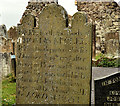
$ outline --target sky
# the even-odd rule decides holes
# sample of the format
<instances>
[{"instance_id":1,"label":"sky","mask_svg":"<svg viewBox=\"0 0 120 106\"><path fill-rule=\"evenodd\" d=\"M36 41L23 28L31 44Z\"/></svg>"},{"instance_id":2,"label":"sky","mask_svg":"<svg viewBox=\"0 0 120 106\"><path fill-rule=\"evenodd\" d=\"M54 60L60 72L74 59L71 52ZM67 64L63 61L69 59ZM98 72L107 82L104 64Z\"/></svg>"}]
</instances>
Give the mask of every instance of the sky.
<instances>
[{"instance_id":1,"label":"sky","mask_svg":"<svg viewBox=\"0 0 120 106\"><path fill-rule=\"evenodd\" d=\"M22 16L22 14L23 14L25 10L29 0L1 0L0 5L0 25L3 24L5 24L7 28L7 30L12 26L17 26L17 25L19 22ZM74 1L75 0L59 0L59 4L63 6L68 12L71 16L72 15L77 11L77 7L73 4L75 4Z\"/></svg>"},{"instance_id":2,"label":"sky","mask_svg":"<svg viewBox=\"0 0 120 106\"><path fill-rule=\"evenodd\" d=\"M5 24L7 28L7 30L12 26L17 26L17 25L19 22L21 18L23 13L24 13L25 10L29 0L0 0L0 25L3 24ZM68 14L73 15L76 11L77 13L77 6L75 6L75 0L58 0L58 3L61 5L67 10ZM120 1L120 0L116 0L116 2Z\"/></svg>"}]
</instances>

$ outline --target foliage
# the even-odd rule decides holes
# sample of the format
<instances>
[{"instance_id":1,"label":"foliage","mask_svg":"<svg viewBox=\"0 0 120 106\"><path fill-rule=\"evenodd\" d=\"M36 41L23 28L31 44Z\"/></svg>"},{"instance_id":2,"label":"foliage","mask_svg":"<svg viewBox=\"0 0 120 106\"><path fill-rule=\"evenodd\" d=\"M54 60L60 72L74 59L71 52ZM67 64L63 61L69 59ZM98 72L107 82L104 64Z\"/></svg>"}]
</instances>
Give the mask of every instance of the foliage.
<instances>
[{"instance_id":1,"label":"foliage","mask_svg":"<svg viewBox=\"0 0 120 106\"><path fill-rule=\"evenodd\" d=\"M98 60L104 57L104 54L101 53L94 58L97 60Z\"/></svg>"},{"instance_id":2,"label":"foliage","mask_svg":"<svg viewBox=\"0 0 120 106\"><path fill-rule=\"evenodd\" d=\"M103 55L102 56L98 56L95 62L94 60L92 63L93 66L98 67L116 67L116 68L120 67L120 58L113 58L115 57L110 58L106 57Z\"/></svg>"},{"instance_id":3,"label":"foliage","mask_svg":"<svg viewBox=\"0 0 120 106\"><path fill-rule=\"evenodd\" d=\"M8 75L4 80L3 78L2 85L2 105L5 106L13 106L11 105L15 104L16 92L16 83L12 80L14 80L12 74Z\"/></svg>"}]
</instances>

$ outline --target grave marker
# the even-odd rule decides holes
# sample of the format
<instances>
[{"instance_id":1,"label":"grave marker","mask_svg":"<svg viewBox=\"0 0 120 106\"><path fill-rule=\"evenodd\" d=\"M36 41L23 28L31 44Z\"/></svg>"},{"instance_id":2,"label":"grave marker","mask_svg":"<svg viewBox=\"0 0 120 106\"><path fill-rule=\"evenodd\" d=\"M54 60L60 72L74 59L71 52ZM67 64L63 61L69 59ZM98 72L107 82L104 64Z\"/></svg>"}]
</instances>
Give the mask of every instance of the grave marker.
<instances>
[{"instance_id":1,"label":"grave marker","mask_svg":"<svg viewBox=\"0 0 120 106\"><path fill-rule=\"evenodd\" d=\"M91 47L92 29L92 25L87 23L86 15L77 13L73 16L72 28L68 28L67 14L63 7L55 4L51 4L44 9L41 13L39 17L39 28L34 27L34 16L28 14L23 20L23 24L18 26L18 30L19 36L17 48L17 101L16 99L17 104L90 104L90 98L91 64Z\"/></svg>"},{"instance_id":2,"label":"grave marker","mask_svg":"<svg viewBox=\"0 0 120 106\"><path fill-rule=\"evenodd\" d=\"M116 73L116 74L111 75L101 79L95 80L95 105L98 106L96 105L100 105L109 106L107 105L114 106L119 106L120 104L120 73Z\"/></svg>"}]
</instances>

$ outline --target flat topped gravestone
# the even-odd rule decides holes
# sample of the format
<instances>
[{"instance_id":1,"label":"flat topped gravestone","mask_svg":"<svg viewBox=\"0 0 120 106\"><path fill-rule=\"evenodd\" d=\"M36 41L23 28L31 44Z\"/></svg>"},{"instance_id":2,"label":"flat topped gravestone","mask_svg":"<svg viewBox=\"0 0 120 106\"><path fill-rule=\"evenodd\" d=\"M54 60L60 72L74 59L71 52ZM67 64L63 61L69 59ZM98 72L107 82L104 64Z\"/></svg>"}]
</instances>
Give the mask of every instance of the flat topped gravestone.
<instances>
[{"instance_id":1,"label":"flat topped gravestone","mask_svg":"<svg viewBox=\"0 0 120 106\"><path fill-rule=\"evenodd\" d=\"M73 16L72 27L68 28L67 14L63 7L55 4L51 4L43 9L39 17L39 24L38 28L34 27L34 16L28 15L23 19L22 24L18 26L18 33L19 35L17 49L17 96L16 103L19 104L90 104L90 94L91 72L91 47L92 25L88 24L85 15L77 13Z\"/></svg>"},{"instance_id":2,"label":"flat topped gravestone","mask_svg":"<svg viewBox=\"0 0 120 106\"><path fill-rule=\"evenodd\" d=\"M115 73L115 74L108 76L107 77L96 80L95 81L95 105L98 106L98 105L105 106L120 106L120 73Z\"/></svg>"}]
</instances>

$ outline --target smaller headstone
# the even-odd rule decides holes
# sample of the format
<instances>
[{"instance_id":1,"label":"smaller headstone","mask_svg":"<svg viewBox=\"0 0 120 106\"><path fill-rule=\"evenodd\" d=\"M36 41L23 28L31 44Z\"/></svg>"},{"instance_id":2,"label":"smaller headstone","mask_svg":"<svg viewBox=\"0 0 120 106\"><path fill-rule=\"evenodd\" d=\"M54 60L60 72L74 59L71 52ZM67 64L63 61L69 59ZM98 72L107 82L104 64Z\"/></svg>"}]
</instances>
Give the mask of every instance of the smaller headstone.
<instances>
[{"instance_id":1,"label":"smaller headstone","mask_svg":"<svg viewBox=\"0 0 120 106\"><path fill-rule=\"evenodd\" d=\"M98 106L96 105L107 106L120 106L120 73L115 73L111 75L104 78L95 80L95 105Z\"/></svg>"},{"instance_id":2,"label":"smaller headstone","mask_svg":"<svg viewBox=\"0 0 120 106\"><path fill-rule=\"evenodd\" d=\"M105 35L106 43L105 41L106 49L106 54L114 56L117 56L118 55L119 45L119 33L117 32L115 33L109 33Z\"/></svg>"}]
</instances>

